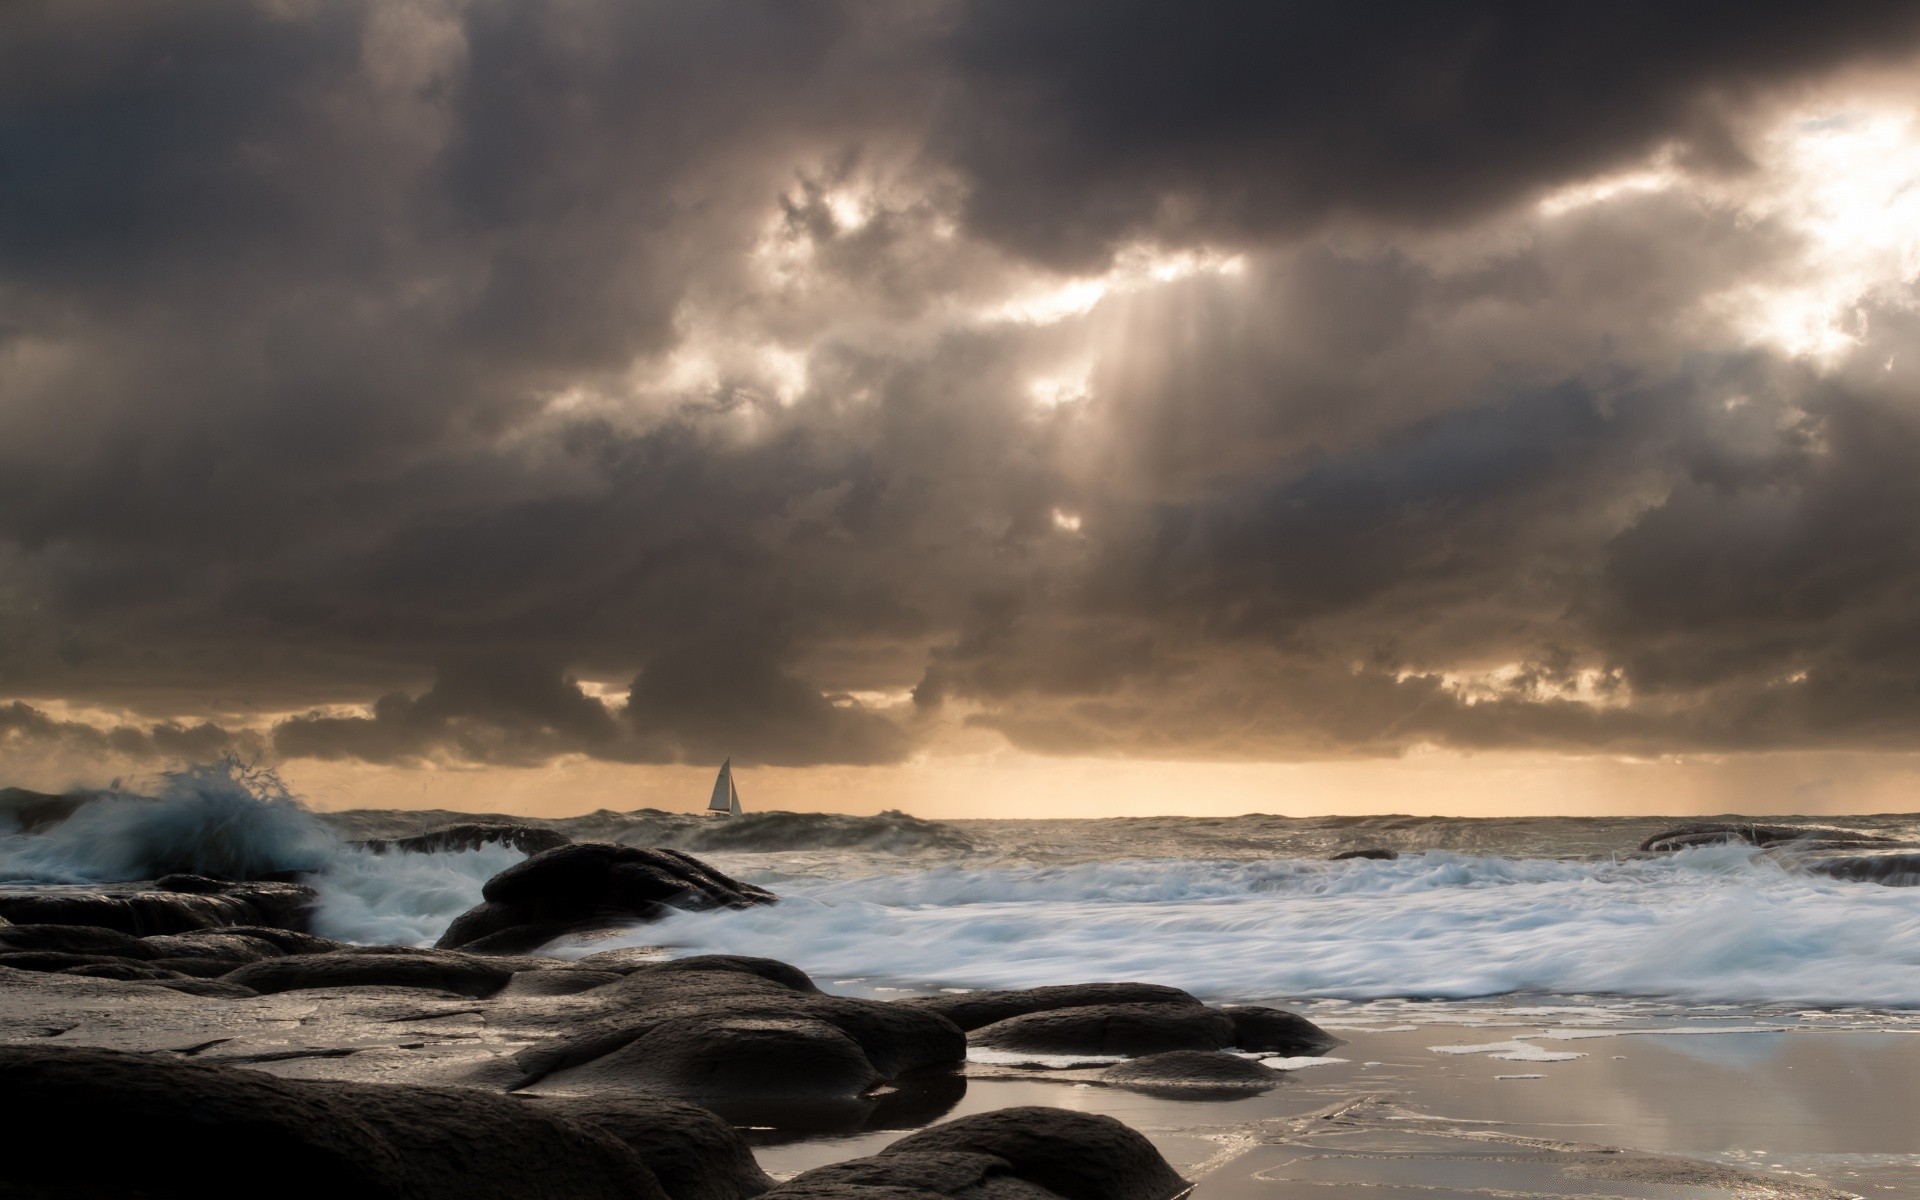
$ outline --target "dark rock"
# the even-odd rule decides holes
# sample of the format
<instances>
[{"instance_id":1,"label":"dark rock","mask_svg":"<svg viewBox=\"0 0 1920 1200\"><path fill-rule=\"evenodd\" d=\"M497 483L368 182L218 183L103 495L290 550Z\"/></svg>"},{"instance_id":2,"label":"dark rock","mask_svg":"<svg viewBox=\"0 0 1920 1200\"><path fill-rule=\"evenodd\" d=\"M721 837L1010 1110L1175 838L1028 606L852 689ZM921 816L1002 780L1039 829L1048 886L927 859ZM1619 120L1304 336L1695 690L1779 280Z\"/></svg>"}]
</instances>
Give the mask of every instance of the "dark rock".
<instances>
[{"instance_id":1,"label":"dark rock","mask_svg":"<svg viewBox=\"0 0 1920 1200\"><path fill-rule=\"evenodd\" d=\"M1019 1107L973 1115L923 1130L897 1141L881 1152L881 1156L966 1151L1005 1160L1014 1176L1070 1200L1167 1200L1186 1191L1188 1186L1146 1138L1113 1118L1053 1108Z\"/></svg>"},{"instance_id":2,"label":"dark rock","mask_svg":"<svg viewBox=\"0 0 1920 1200\"><path fill-rule=\"evenodd\" d=\"M96 926L136 935L160 934L237 925L265 925L293 929L304 927L307 914L316 897L312 889L298 884L252 882L223 884L217 893L156 891L134 892L29 892L0 895L0 915L17 924L52 924Z\"/></svg>"},{"instance_id":3,"label":"dark rock","mask_svg":"<svg viewBox=\"0 0 1920 1200\"><path fill-rule=\"evenodd\" d=\"M156 960L200 959L226 964L228 969L267 958L279 957L286 952L274 943L257 937L213 931L203 931L196 935L156 935L138 940L139 944Z\"/></svg>"},{"instance_id":4,"label":"dark rock","mask_svg":"<svg viewBox=\"0 0 1920 1200\"><path fill-rule=\"evenodd\" d=\"M578 967L612 971L625 974L644 968L658 966L665 962L668 951L662 947L629 946L593 953L574 961Z\"/></svg>"},{"instance_id":5,"label":"dark rock","mask_svg":"<svg viewBox=\"0 0 1920 1200\"><path fill-rule=\"evenodd\" d=\"M189 931L173 936L188 940L205 938L217 942L232 937L239 937L276 947L282 954L309 954L353 948L350 944L296 930L262 926L242 926L218 927ZM145 937L144 942L152 943L155 939Z\"/></svg>"},{"instance_id":6,"label":"dark rock","mask_svg":"<svg viewBox=\"0 0 1920 1200\"><path fill-rule=\"evenodd\" d=\"M702 1106L656 1097L621 1096L600 1098L547 1098L539 1105L572 1121L599 1129L632 1149L647 1165L670 1200L741 1200L766 1192L774 1183L759 1166L748 1143L735 1128Z\"/></svg>"},{"instance_id":7,"label":"dark rock","mask_svg":"<svg viewBox=\"0 0 1920 1200\"><path fill-rule=\"evenodd\" d=\"M143 980L174 980L188 978L184 973L163 968L151 963L143 963L117 959L71 966L61 970L61 974L85 977L126 981Z\"/></svg>"},{"instance_id":8,"label":"dark rock","mask_svg":"<svg viewBox=\"0 0 1920 1200\"><path fill-rule=\"evenodd\" d=\"M1850 855L1796 860L1794 865L1803 870L1844 880L1875 883L1885 886L1920 886L1920 853L1888 853L1867 855Z\"/></svg>"},{"instance_id":9,"label":"dark rock","mask_svg":"<svg viewBox=\"0 0 1920 1200\"><path fill-rule=\"evenodd\" d=\"M222 977L246 962L204 957L182 957L178 958L157 958L149 961L147 965L167 970L179 975L210 979Z\"/></svg>"},{"instance_id":10,"label":"dark rock","mask_svg":"<svg viewBox=\"0 0 1920 1200\"><path fill-rule=\"evenodd\" d=\"M1235 1045L1236 1030L1233 1020L1223 1012L1196 1005L1160 1004L1106 1004L1033 1013L1004 1020L974 1031L969 1037L980 1045L1001 1049L1050 1054L1146 1055L1173 1050L1221 1050Z\"/></svg>"},{"instance_id":11,"label":"dark rock","mask_svg":"<svg viewBox=\"0 0 1920 1200\"><path fill-rule=\"evenodd\" d=\"M1399 851L1385 848L1362 848L1335 853L1329 856L1329 861L1341 861L1361 859L1390 861L1399 859Z\"/></svg>"},{"instance_id":12,"label":"dark rock","mask_svg":"<svg viewBox=\"0 0 1920 1200\"><path fill-rule=\"evenodd\" d=\"M1241 1049L1294 1057L1319 1056L1341 1044L1342 1040L1328 1033L1309 1020L1292 1012L1257 1006L1242 1006L1222 1010L1233 1022L1236 1033L1234 1044Z\"/></svg>"},{"instance_id":13,"label":"dark rock","mask_svg":"<svg viewBox=\"0 0 1920 1200\"><path fill-rule=\"evenodd\" d=\"M530 855L571 844L571 839L555 829L508 820L486 820L482 819L448 824L414 835L402 837L366 839L351 844L376 853L396 852L419 853L467 851L494 844L505 845Z\"/></svg>"},{"instance_id":14,"label":"dark rock","mask_svg":"<svg viewBox=\"0 0 1920 1200\"><path fill-rule=\"evenodd\" d=\"M1807 826L1773 826L1748 823L1726 823L1708 822L1685 826L1652 835L1642 841L1638 848L1646 852L1667 852L1696 846L1741 843L1762 847L1772 847L1792 843L1808 844L1815 843L1824 848L1896 844L1892 838L1827 827Z\"/></svg>"},{"instance_id":15,"label":"dark rock","mask_svg":"<svg viewBox=\"0 0 1920 1200\"><path fill-rule=\"evenodd\" d=\"M0 834L8 833L37 834L63 822L82 806L91 800L91 796L79 793L49 794L16 787L0 788Z\"/></svg>"},{"instance_id":16,"label":"dark rock","mask_svg":"<svg viewBox=\"0 0 1920 1200\"><path fill-rule=\"evenodd\" d=\"M951 1068L965 1059L965 1035L944 1017L898 1005L819 993L802 971L767 960L714 955L703 960L646 965L587 994L600 1016L583 1021L576 1010L563 1012L567 1028L560 1037L528 1047L514 1058L525 1074L518 1087L540 1084L552 1090L618 1089L712 1100L767 1101L801 1098L845 1099L863 1096L881 1082L932 1068Z\"/></svg>"},{"instance_id":17,"label":"dark rock","mask_svg":"<svg viewBox=\"0 0 1920 1200\"><path fill-rule=\"evenodd\" d=\"M112 1129L114 1153L90 1155L82 1166L63 1153L18 1153L7 1155L6 1182L28 1196L181 1198L206 1195L207 1181L196 1171L173 1173L155 1168L192 1146L217 1145L221 1172L232 1179L279 1179L278 1188L298 1195L418 1200L479 1200L555 1196L586 1200L665 1200L665 1194L639 1155L606 1132L535 1105L480 1091L291 1080L174 1057L74 1048L0 1046L0 1106L11 1147L70 1145L74 1129Z\"/></svg>"},{"instance_id":18,"label":"dark rock","mask_svg":"<svg viewBox=\"0 0 1920 1200\"><path fill-rule=\"evenodd\" d=\"M516 971L507 986L498 994L503 997L573 995L619 981L623 976L617 973L578 969L565 968Z\"/></svg>"},{"instance_id":19,"label":"dark rock","mask_svg":"<svg viewBox=\"0 0 1920 1200\"><path fill-rule=\"evenodd\" d=\"M136 960L106 955L75 953L56 951L21 951L0 953L0 966L21 970L41 972L64 972L76 967L118 964L130 964Z\"/></svg>"},{"instance_id":20,"label":"dark rock","mask_svg":"<svg viewBox=\"0 0 1920 1200\"><path fill-rule=\"evenodd\" d=\"M1247 1094L1271 1089L1285 1079L1285 1073L1252 1060L1225 1053L1197 1051L1174 1051L1138 1058L1108 1068L1101 1077L1104 1082L1152 1094L1164 1094L1190 1098L1211 1098L1228 1094Z\"/></svg>"},{"instance_id":21,"label":"dark rock","mask_svg":"<svg viewBox=\"0 0 1920 1200\"><path fill-rule=\"evenodd\" d=\"M754 976L793 991L818 993L819 989L806 972L787 963L767 958L737 955L707 954L645 964L642 968L651 981L663 981L682 973L728 972Z\"/></svg>"},{"instance_id":22,"label":"dark rock","mask_svg":"<svg viewBox=\"0 0 1920 1200\"><path fill-rule=\"evenodd\" d=\"M709 1101L737 1098L768 1099L854 1098L865 1094L884 1080L854 1040L828 1022L801 1016L732 1016L705 1014L660 1023L617 1050L550 1077L549 1084L565 1088L610 1089Z\"/></svg>"},{"instance_id":23,"label":"dark rock","mask_svg":"<svg viewBox=\"0 0 1920 1200\"><path fill-rule=\"evenodd\" d=\"M0 930L0 951L48 951L78 954L93 954L138 959L154 958L153 952L142 939L118 930L94 926L47 924L11 924Z\"/></svg>"},{"instance_id":24,"label":"dark rock","mask_svg":"<svg viewBox=\"0 0 1920 1200\"><path fill-rule=\"evenodd\" d=\"M1058 1200L1057 1194L1014 1176L1010 1163L996 1156L966 1151L922 1151L885 1154L834 1163L802 1173L769 1194L782 1200L839 1200L870 1200L875 1194L948 1197L970 1200Z\"/></svg>"},{"instance_id":25,"label":"dark rock","mask_svg":"<svg viewBox=\"0 0 1920 1200\"><path fill-rule=\"evenodd\" d=\"M912 998L896 1002L902 1006L938 1013L968 1032L1013 1017L1034 1013L1097 1005L1159 1003L1198 1006L1200 1001L1185 991L1162 985L1131 982L1096 983L1052 986L1018 990L983 991Z\"/></svg>"},{"instance_id":26,"label":"dark rock","mask_svg":"<svg viewBox=\"0 0 1920 1200\"><path fill-rule=\"evenodd\" d=\"M134 981L137 986L147 986L160 987L188 994L212 998L247 999L258 995L253 990L221 979L184 977L147 981Z\"/></svg>"},{"instance_id":27,"label":"dark rock","mask_svg":"<svg viewBox=\"0 0 1920 1200\"><path fill-rule=\"evenodd\" d=\"M777 898L762 889L735 881L694 857L675 850L577 842L544 851L495 875L483 888L484 903L457 917L437 944L443 948L472 947L489 953L527 951L566 934L655 919L671 909L701 910L769 903Z\"/></svg>"},{"instance_id":28,"label":"dark rock","mask_svg":"<svg viewBox=\"0 0 1920 1200\"><path fill-rule=\"evenodd\" d=\"M398 952L377 954L336 951L317 954L296 954L254 962L237 968L225 980L264 994L311 988L390 986L435 989L473 997L491 996L504 988L514 973L512 966L478 956L394 948Z\"/></svg>"},{"instance_id":29,"label":"dark rock","mask_svg":"<svg viewBox=\"0 0 1920 1200\"><path fill-rule=\"evenodd\" d=\"M154 881L155 890L193 894L219 894L229 886L232 881L213 878L209 876L186 873L176 873L162 876Z\"/></svg>"}]
</instances>

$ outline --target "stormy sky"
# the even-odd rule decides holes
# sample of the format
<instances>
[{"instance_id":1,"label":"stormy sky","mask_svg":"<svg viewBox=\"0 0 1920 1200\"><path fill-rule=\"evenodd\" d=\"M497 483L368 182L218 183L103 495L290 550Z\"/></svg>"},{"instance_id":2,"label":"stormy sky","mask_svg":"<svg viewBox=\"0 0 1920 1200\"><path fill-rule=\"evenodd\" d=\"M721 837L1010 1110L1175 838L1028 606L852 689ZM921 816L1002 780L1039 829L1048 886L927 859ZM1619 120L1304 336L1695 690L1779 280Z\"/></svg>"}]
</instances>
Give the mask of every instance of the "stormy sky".
<instances>
[{"instance_id":1,"label":"stormy sky","mask_svg":"<svg viewBox=\"0 0 1920 1200\"><path fill-rule=\"evenodd\" d=\"M689 4L631 0L21 0L0 7L0 751L13 781L51 788L233 751L393 794L422 773L544 781L571 767L644 783L719 761L833 781L845 806L872 806L860 785L945 763L1388 764L1437 753L1471 771L1507 761L1747 763L1778 754L1911 766L1920 738L1920 15L1912 3L1144 3L1137 0L884 0Z\"/></svg>"}]
</instances>

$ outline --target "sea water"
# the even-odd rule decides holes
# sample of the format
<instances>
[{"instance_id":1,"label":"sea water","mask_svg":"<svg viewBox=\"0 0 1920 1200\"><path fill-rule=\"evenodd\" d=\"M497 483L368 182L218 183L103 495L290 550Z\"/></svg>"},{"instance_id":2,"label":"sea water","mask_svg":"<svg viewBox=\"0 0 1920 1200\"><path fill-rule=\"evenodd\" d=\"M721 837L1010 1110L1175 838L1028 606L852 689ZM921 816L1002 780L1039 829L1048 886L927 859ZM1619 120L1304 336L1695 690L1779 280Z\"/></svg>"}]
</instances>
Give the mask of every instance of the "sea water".
<instances>
[{"instance_id":1,"label":"sea water","mask_svg":"<svg viewBox=\"0 0 1920 1200\"><path fill-rule=\"evenodd\" d=\"M1709 1002L1920 1008L1920 890L1805 875L1744 844L1641 856L1633 847L1675 818L1231 818L933 822L895 813L870 817L772 813L725 819L642 809L541 821L576 838L678 846L782 895L782 904L733 912L683 914L564 952L585 953L621 944L667 945L675 953L737 952L787 959L846 989L1021 987L1102 979L1139 979L1180 986L1212 1001L1447 999L1540 994ZM107 794L49 830L0 838L0 880L17 887L138 879L180 865L223 873L296 871L321 894L314 931L352 942L430 944L459 912L478 902L484 881L522 856L501 845L450 853L371 853L354 840L410 834L458 814L384 811L314 814L292 797L208 769L175 776L153 797ZM1880 815L1841 822L1864 833L1913 838L1920 819ZM1361 847L1394 848L1398 859L1329 861L1329 853Z\"/></svg>"}]
</instances>

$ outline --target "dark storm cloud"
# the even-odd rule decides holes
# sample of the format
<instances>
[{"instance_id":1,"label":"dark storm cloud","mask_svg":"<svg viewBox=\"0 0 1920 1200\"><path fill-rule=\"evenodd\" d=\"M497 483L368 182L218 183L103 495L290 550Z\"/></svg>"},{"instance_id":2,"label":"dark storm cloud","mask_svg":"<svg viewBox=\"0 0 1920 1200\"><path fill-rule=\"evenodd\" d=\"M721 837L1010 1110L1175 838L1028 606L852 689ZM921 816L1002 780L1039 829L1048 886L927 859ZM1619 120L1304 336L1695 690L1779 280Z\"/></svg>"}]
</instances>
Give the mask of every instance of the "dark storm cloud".
<instances>
[{"instance_id":1,"label":"dark storm cloud","mask_svg":"<svg viewBox=\"0 0 1920 1200\"><path fill-rule=\"evenodd\" d=\"M1920 12L1897 0L1818 7L1782 2L1542 4L1501 0L1167 5L1148 0L1077 0L1049 4L980 0L963 6L949 45L969 88L966 108L949 112L942 132L976 182L968 213L981 230L1050 260L1085 264L1128 237L1260 240L1341 213L1423 223L1447 221L1672 142L1694 158L1736 168L1743 159L1729 121L1741 99L1846 58L1903 52L1920 30Z\"/></svg>"},{"instance_id":2,"label":"dark storm cloud","mask_svg":"<svg viewBox=\"0 0 1920 1200\"><path fill-rule=\"evenodd\" d=\"M1790 271L1798 242L1782 224L1676 193L1624 198L1544 221L1525 202L1666 145L1699 178L1737 176L1747 125L1800 81L1913 49L1911 6L806 4L193 2L160 7L91 1L0 10L0 679L7 739L86 754L205 756L228 745L325 758L530 764L573 753L624 762L894 763L963 721L1043 752L1247 757L1397 753L1411 746L1664 749L1900 743L1920 730L1915 541L1912 317L1889 302L1847 364L1823 371L1739 344L1699 303ZM1084 316L1033 322L999 307L1144 244L1242 252L1241 270L1114 292ZM50 715L57 701L138 713L111 730ZM1034 381L1086 371L1085 394L1037 406Z\"/></svg>"}]
</instances>

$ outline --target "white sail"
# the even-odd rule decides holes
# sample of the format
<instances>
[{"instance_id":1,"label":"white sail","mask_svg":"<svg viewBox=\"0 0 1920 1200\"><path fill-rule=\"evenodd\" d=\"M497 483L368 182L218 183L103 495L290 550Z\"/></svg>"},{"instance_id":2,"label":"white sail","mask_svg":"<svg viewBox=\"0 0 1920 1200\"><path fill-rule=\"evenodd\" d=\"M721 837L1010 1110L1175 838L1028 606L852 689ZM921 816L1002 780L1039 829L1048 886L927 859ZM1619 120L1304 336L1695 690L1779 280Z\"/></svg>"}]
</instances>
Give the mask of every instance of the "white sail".
<instances>
[{"instance_id":1,"label":"white sail","mask_svg":"<svg viewBox=\"0 0 1920 1200\"><path fill-rule=\"evenodd\" d=\"M729 756L720 769L710 799L707 811L733 815L739 812L737 793L734 788Z\"/></svg>"}]
</instances>

